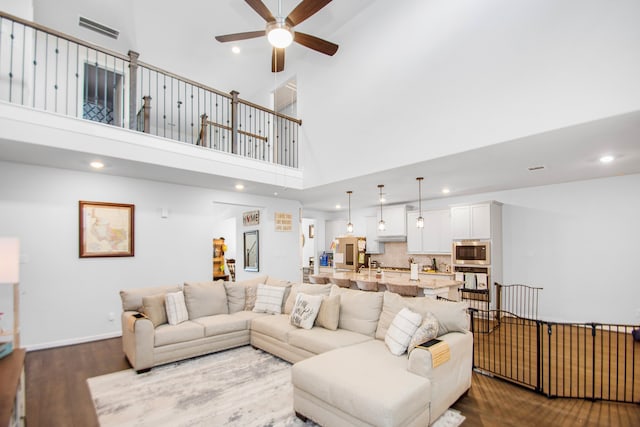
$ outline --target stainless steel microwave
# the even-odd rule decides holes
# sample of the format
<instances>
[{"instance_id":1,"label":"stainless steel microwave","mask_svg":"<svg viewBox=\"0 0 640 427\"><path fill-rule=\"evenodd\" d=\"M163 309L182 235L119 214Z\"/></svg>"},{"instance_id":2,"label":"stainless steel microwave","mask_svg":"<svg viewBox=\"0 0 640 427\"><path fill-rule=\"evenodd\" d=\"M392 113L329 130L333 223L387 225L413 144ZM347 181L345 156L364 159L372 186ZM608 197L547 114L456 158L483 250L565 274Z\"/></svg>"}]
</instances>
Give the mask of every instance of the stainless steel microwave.
<instances>
[{"instance_id":1,"label":"stainless steel microwave","mask_svg":"<svg viewBox=\"0 0 640 427\"><path fill-rule=\"evenodd\" d=\"M485 240L462 240L453 242L453 246L452 250L453 256L453 265L491 265L491 257L490 242Z\"/></svg>"}]
</instances>

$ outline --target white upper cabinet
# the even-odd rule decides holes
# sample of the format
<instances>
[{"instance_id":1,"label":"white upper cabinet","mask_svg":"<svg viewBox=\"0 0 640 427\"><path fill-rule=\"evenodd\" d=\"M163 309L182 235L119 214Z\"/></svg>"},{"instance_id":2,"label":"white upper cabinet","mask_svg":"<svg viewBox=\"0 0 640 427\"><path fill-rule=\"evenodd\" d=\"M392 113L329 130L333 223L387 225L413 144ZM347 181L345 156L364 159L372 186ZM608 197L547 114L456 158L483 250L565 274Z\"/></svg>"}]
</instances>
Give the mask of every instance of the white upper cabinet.
<instances>
[{"instance_id":1,"label":"white upper cabinet","mask_svg":"<svg viewBox=\"0 0 640 427\"><path fill-rule=\"evenodd\" d=\"M492 238L492 220L500 220L499 219L499 214L494 213L492 218L492 210L499 209L499 205L494 202L488 202L464 206L455 206L451 208L451 236L453 240L471 239L478 240L487 240ZM494 227L499 225L496 221Z\"/></svg>"},{"instance_id":2,"label":"white upper cabinet","mask_svg":"<svg viewBox=\"0 0 640 427\"><path fill-rule=\"evenodd\" d=\"M383 206L382 211L382 217L385 222L385 230L382 231L378 230L378 236L406 236L407 231L406 222L406 205L398 205L396 206ZM378 216L377 220L379 221L380 212L378 210Z\"/></svg>"},{"instance_id":3,"label":"white upper cabinet","mask_svg":"<svg viewBox=\"0 0 640 427\"><path fill-rule=\"evenodd\" d=\"M407 213L407 253L438 254L442 253L446 254L451 253L451 234L450 213L449 209L442 210L423 211L424 224L424 228L417 228L415 224L419 215L419 211L412 211Z\"/></svg>"}]
</instances>

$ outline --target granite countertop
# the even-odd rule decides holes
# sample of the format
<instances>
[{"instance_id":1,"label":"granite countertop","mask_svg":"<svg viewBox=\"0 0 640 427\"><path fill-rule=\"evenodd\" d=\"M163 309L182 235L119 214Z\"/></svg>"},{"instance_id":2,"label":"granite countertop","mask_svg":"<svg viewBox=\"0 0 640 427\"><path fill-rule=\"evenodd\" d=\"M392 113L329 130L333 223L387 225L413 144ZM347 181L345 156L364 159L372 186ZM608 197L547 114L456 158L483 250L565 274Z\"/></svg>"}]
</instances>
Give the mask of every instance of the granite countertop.
<instances>
[{"instance_id":1,"label":"granite countertop","mask_svg":"<svg viewBox=\"0 0 640 427\"><path fill-rule=\"evenodd\" d=\"M332 274L327 274L325 275L343 279L358 280L375 281L382 284L390 283L396 285L416 285L420 288L428 288L432 289L462 285L464 282L443 278L421 278L417 281L410 281L410 273L401 271L383 272L381 278L376 278L376 273L372 270L370 274L367 269L361 273L349 272L336 272Z\"/></svg>"}]
</instances>

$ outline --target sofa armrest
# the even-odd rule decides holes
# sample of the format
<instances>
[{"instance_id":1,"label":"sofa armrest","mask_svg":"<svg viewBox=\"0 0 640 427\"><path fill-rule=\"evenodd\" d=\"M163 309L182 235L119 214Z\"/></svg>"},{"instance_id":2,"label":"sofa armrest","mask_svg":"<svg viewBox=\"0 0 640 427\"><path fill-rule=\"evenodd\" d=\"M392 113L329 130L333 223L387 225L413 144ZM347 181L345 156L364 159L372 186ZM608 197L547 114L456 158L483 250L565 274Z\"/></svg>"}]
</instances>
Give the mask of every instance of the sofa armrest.
<instances>
[{"instance_id":1,"label":"sofa armrest","mask_svg":"<svg viewBox=\"0 0 640 427\"><path fill-rule=\"evenodd\" d=\"M420 348L416 348L410 353L407 369L411 372L432 380L445 376L447 372L452 370L459 371L463 367L471 372L472 366L473 340L472 334L468 332L463 333L457 332L452 332L437 338L444 341L449 345L450 353L450 359L433 369L433 362L431 352L425 349Z\"/></svg>"},{"instance_id":2,"label":"sofa armrest","mask_svg":"<svg viewBox=\"0 0 640 427\"><path fill-rule=\"evenodd\" d=\"M153 365L153 353L155 337L155 333L153 324L148 318L137 318L133 316L138 312L132 311L126 311L122 313L122 336L123 350L126 356L134 370L139 371L151 368Z\"/></svg>"},{"instance_id":3,"label":"sofa armrest","mask_svg":"<svg viewBox=\"0 0 640 427\"><path fill-rule=\"evenodd\" d=\"M451 332L438 338L448 343L450 350L450 359L433 369L431 354L428 350L417 348L410 353L407 368L411 372L426 378L432 383L432 398L430 404L430 424L434 421L463 394L471 387L473 356L473 334L469 332Z\"/></svg>"}]
</instances>

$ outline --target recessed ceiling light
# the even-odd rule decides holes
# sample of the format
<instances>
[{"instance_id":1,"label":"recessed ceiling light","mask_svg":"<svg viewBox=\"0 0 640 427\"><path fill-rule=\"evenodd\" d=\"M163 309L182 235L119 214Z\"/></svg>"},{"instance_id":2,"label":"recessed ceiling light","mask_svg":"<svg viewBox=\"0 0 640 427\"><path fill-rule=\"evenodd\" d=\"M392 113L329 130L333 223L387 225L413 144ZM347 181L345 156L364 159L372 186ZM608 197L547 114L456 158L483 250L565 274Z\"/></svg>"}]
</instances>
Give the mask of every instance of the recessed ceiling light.
<instances>
[{"instance_id":1,"label":"recessed ceiling light","mask_svg":"<svg viewBox=\"0 0 640 427\"><path fill-rule=\"evenodd\" d=\"M279 194L277 191L273 193L274 196L278 196Z\"/></svg>"},{"instance_id":2,"label":"recessed ceiling light","mask_svg":"<svg viewBox=\"0 0 640 427\"><path fill-rule=\"evenodd\" d=\"M104 164L102 162L98 161L94 161L90 163L90 166L96 169L100 169L104 167Z\"/></svg>"},{"instance_id":3,"label":"recessed ceiling light","mask_svg":"<svg viewBox=\"0 0 640 427\"><path fill-rule=\"evenodd\" d=\"M242 51L241 50L238 46L233 46L231 49L231 50L234 54L238 54Z\"/></svg>"},{"instance_id":4,"label":"recessed ceiling light","mask_svg":"<svg viewBox=\"0 0 640 427\"><path fill-rule=\"evenodd\" d=\"M387 201L385 197L383 196L379 198L379 200L381 203L385 203Z\"/></svg>"},{"instance_id":5,"label":"recessed ceiling light","mask_svg":"<svg viewBox=\"0 0 640 427\"><path fill-rule=\"evenodd\" d=\"M340 204L336 204L335 207L336 209L340 209L341 207L341 205Z\"/></svg>"},{"instance_id":6,"label":"recessed ceiling light","mask_svg":"<svg viewBox=\"0 0 640 427\"><path fill-rule=\"evenodd\" d=\"M442 191L443 194L448 194L450 193L450 189L448 188L443 188Z\"/></svg>"},{"instance_id":7,"label":"recessed ceiling light","mask_svg":"<svg viewBox=\"0 0 640 427\"><path fill-rule=\"evenodd\" d=\"M244 185L242 184L236 184L235 187L236 190L242 190L244 189Z\"/></svg>"},{"instance_id":8,"label":"recessed ceiling light","mask_svg":"<svg viewBox=\"0 0 640 427\"><path fill-rule=\"evenodd\" d=\"M605 155L599 159L601 163L609 163L613 161L614 160L614 156L610 155Z\"/></svg>"}]
</instances>

